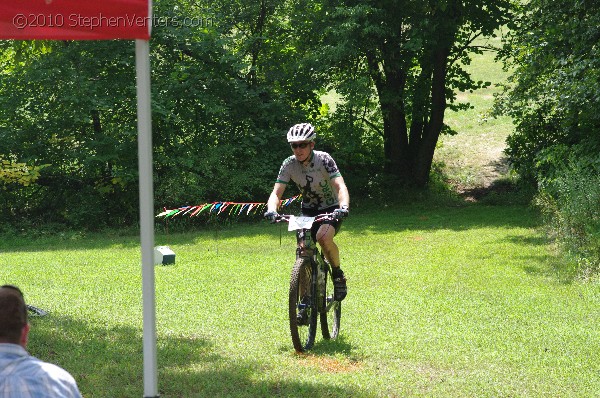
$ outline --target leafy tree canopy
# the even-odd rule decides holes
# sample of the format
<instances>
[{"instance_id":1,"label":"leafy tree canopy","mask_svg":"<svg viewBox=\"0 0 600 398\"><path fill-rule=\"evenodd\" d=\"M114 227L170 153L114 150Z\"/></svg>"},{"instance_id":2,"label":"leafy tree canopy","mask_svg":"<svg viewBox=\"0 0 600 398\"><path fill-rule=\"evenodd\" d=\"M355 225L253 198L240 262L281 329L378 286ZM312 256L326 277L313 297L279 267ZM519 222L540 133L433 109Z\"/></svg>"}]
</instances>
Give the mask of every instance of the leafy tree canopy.
<instances>
[{"instance_id":1,"label":"leafy tree canopy","mask_svg":"<svg viewBox=\"0 0 600 398\"><path fill-rule=\"evenodd\" d=\"M568 157L600 169L600 137L597 133L600 127L600 115L597 110L600 104L600 4L592 1L552 1L532 0L521 6L512 30L501 56L514 72L503 95L498 101L497 110L512 116L516 124L516 131L508 139L508 153L515 168L525 179L535 181L553 177L557 169L565 167Z\"/></svg>"},{"instance_id":2,"label":"leafy tree canopy","mask_svg":"<svg viewBox=\"0 0 600 398\"><path fill-rule=\"evenodd\" d=\"M434 151L440 134L450 132L444 121L445 109L457 110L467 105L456 104L456 91L472 90L490 84L482 82L474 82L461 66L470 62L469 54L482 51L472 43L480 35L491 35L510 19L511 2L502 0L490 1L415 1L411 0L359 1L328 0L323 2L314 24L323 36L315 55L323 66L328 86L342 96L343 102L332 121L332 130L351 136L356 145L369 147L372 140L378 140L383 146L382 158L385 172L409 184L422 186L427 183Z\"/></svg>"},{"instance_id":3,"label":"leafy tree canopy","mask_svg":"<svg viewBox=\"0 0 600 398\"><path fill-rule=\"evenodd\" d=\"M469 90L489 84L473 81L461 66L469 62L469 54L482 50L471 45L477 36L490 35L510 18L509 0L428 1L404 0L364 1L332 0L308 1L242 0L218 1L156 0L153 12L160 22L154 28L151 43L153 129L156 205L172 206L218 200L265 200L282 159L290 153L285 141L285 130L299 121L310 121L318 127L321 149L332 152L341 165L353 192L363 191L392 176L408 184L424 186L428 180L433 153L440 134L450 131L444 124L445 109L457 109L455 90ZM97 41L0 42L0 152L4 158L29 165L46 165L33 185L1 192L5 215L26 214L42 220L66 222L78 226L122 225L137 222L137 143L134 45L125 41ZM320 102L325 93L339 98L334 109Z\"/></svg>"}]
</instances>

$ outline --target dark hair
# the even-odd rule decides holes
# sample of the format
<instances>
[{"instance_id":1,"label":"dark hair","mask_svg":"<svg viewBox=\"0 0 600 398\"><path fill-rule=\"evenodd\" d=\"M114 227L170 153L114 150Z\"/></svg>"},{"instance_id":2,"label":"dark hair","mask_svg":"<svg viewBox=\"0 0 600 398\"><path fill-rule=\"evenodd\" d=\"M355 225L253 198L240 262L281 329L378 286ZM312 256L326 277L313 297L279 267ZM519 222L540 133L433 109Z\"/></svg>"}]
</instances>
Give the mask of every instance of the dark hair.
<instances>
[{"instance_id":1,"label":"dark hair","mask_svg":"<svg viewBox=\"0 0 600 398\"><path fill-rule=\"evenodd\" d=\"M28 323L27 308L25 303L23 294L20 289L12 285L4 285L0 287L0 341L19 344L23 328Z\"/></svg>"}]
</instances>

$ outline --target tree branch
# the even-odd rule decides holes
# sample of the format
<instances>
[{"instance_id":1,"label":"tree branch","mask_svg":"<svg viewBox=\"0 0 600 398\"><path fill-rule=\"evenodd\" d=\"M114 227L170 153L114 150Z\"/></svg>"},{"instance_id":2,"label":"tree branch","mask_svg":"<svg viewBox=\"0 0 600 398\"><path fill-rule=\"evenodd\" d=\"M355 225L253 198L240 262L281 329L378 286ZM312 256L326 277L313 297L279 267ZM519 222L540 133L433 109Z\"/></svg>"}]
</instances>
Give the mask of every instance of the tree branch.
<instances>
[{"instance_id":1,"label":"tree branch","mask_svg":"<svg viewBox=\"0 0 600 398\"><path fill-rule=\"evenodd\" d=\"M382 138L384 137L384 133L377 125L370 121L364 116L360 119L360 120L366 124L378 133Z\"/></svg>"}]
</instances>

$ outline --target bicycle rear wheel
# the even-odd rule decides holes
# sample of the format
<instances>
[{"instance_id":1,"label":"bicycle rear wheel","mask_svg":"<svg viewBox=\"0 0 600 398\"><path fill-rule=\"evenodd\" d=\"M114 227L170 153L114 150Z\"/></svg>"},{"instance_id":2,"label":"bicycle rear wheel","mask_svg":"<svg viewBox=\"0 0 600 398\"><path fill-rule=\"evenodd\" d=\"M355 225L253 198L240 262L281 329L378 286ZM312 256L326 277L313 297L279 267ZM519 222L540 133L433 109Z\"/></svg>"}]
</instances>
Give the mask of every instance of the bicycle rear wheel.
<instances>
[{"instance_id":1,"label":"bicycle rear wheel","mask_svg":"<svg viewBox=\"0 0 600 398\"><path fill-rule=\"evenodd\" d=\"M313 274L310 259L304 258L298 258L295 263L291 275L289 295L289 317L291 337L294 347L297 352L302 352L311 348L314 344L316 332L317 316L313 278Z\"/></svg>"},{"instance_id":2,"label":"bicycle rear wheel","mask_svg":"<svg viewBox=\"0 0 600 398\"><path fill-rule=\"evenodd\" d=\"M321 331L324 339L336 339L339 333L341 316L341 302L333 300L334 292L333 279L331 276L331 270L329 264L326 265L327 272L325 276L326 280L324 296L323 298L324 302L322 306L323 310L320 314ZM328 311L326 308L330 306Z\"/></svg>"}]
</instances>

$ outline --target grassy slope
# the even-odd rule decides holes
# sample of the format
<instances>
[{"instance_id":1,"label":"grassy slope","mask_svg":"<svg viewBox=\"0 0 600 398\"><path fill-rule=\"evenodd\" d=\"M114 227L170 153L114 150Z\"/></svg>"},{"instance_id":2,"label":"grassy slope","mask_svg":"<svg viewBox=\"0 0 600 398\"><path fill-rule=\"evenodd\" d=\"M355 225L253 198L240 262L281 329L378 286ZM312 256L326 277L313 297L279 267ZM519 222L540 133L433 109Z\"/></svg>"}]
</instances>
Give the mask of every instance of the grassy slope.
<instances>
[{"instance_id":1,"label":"grassy slope","mask_svg":"<svg viewBox=\"0 0 600 398\"><path fill-rule=\"evenodd\" d=\"M458 94L458 102L469 102L474 108L458 113L447 111L446 116L446 123L459 133L454 136L442 136L438 145L434 160L445 165L444 171L454 186L461 190L488 186L496 179L505 177L508 171L503 153L506 138L513 127L510 117L491 118L490 113L494 98L494 94L499 91L497 84L505 81L508 75L494 59L495 53L488 51L481 55L475 55L471 64L466 67L475 81L484 81L493 83L488 88L475 91ZM480 39L476 44L500 48L500 37L496 38Z\"/></svg>"}]
</instances>

